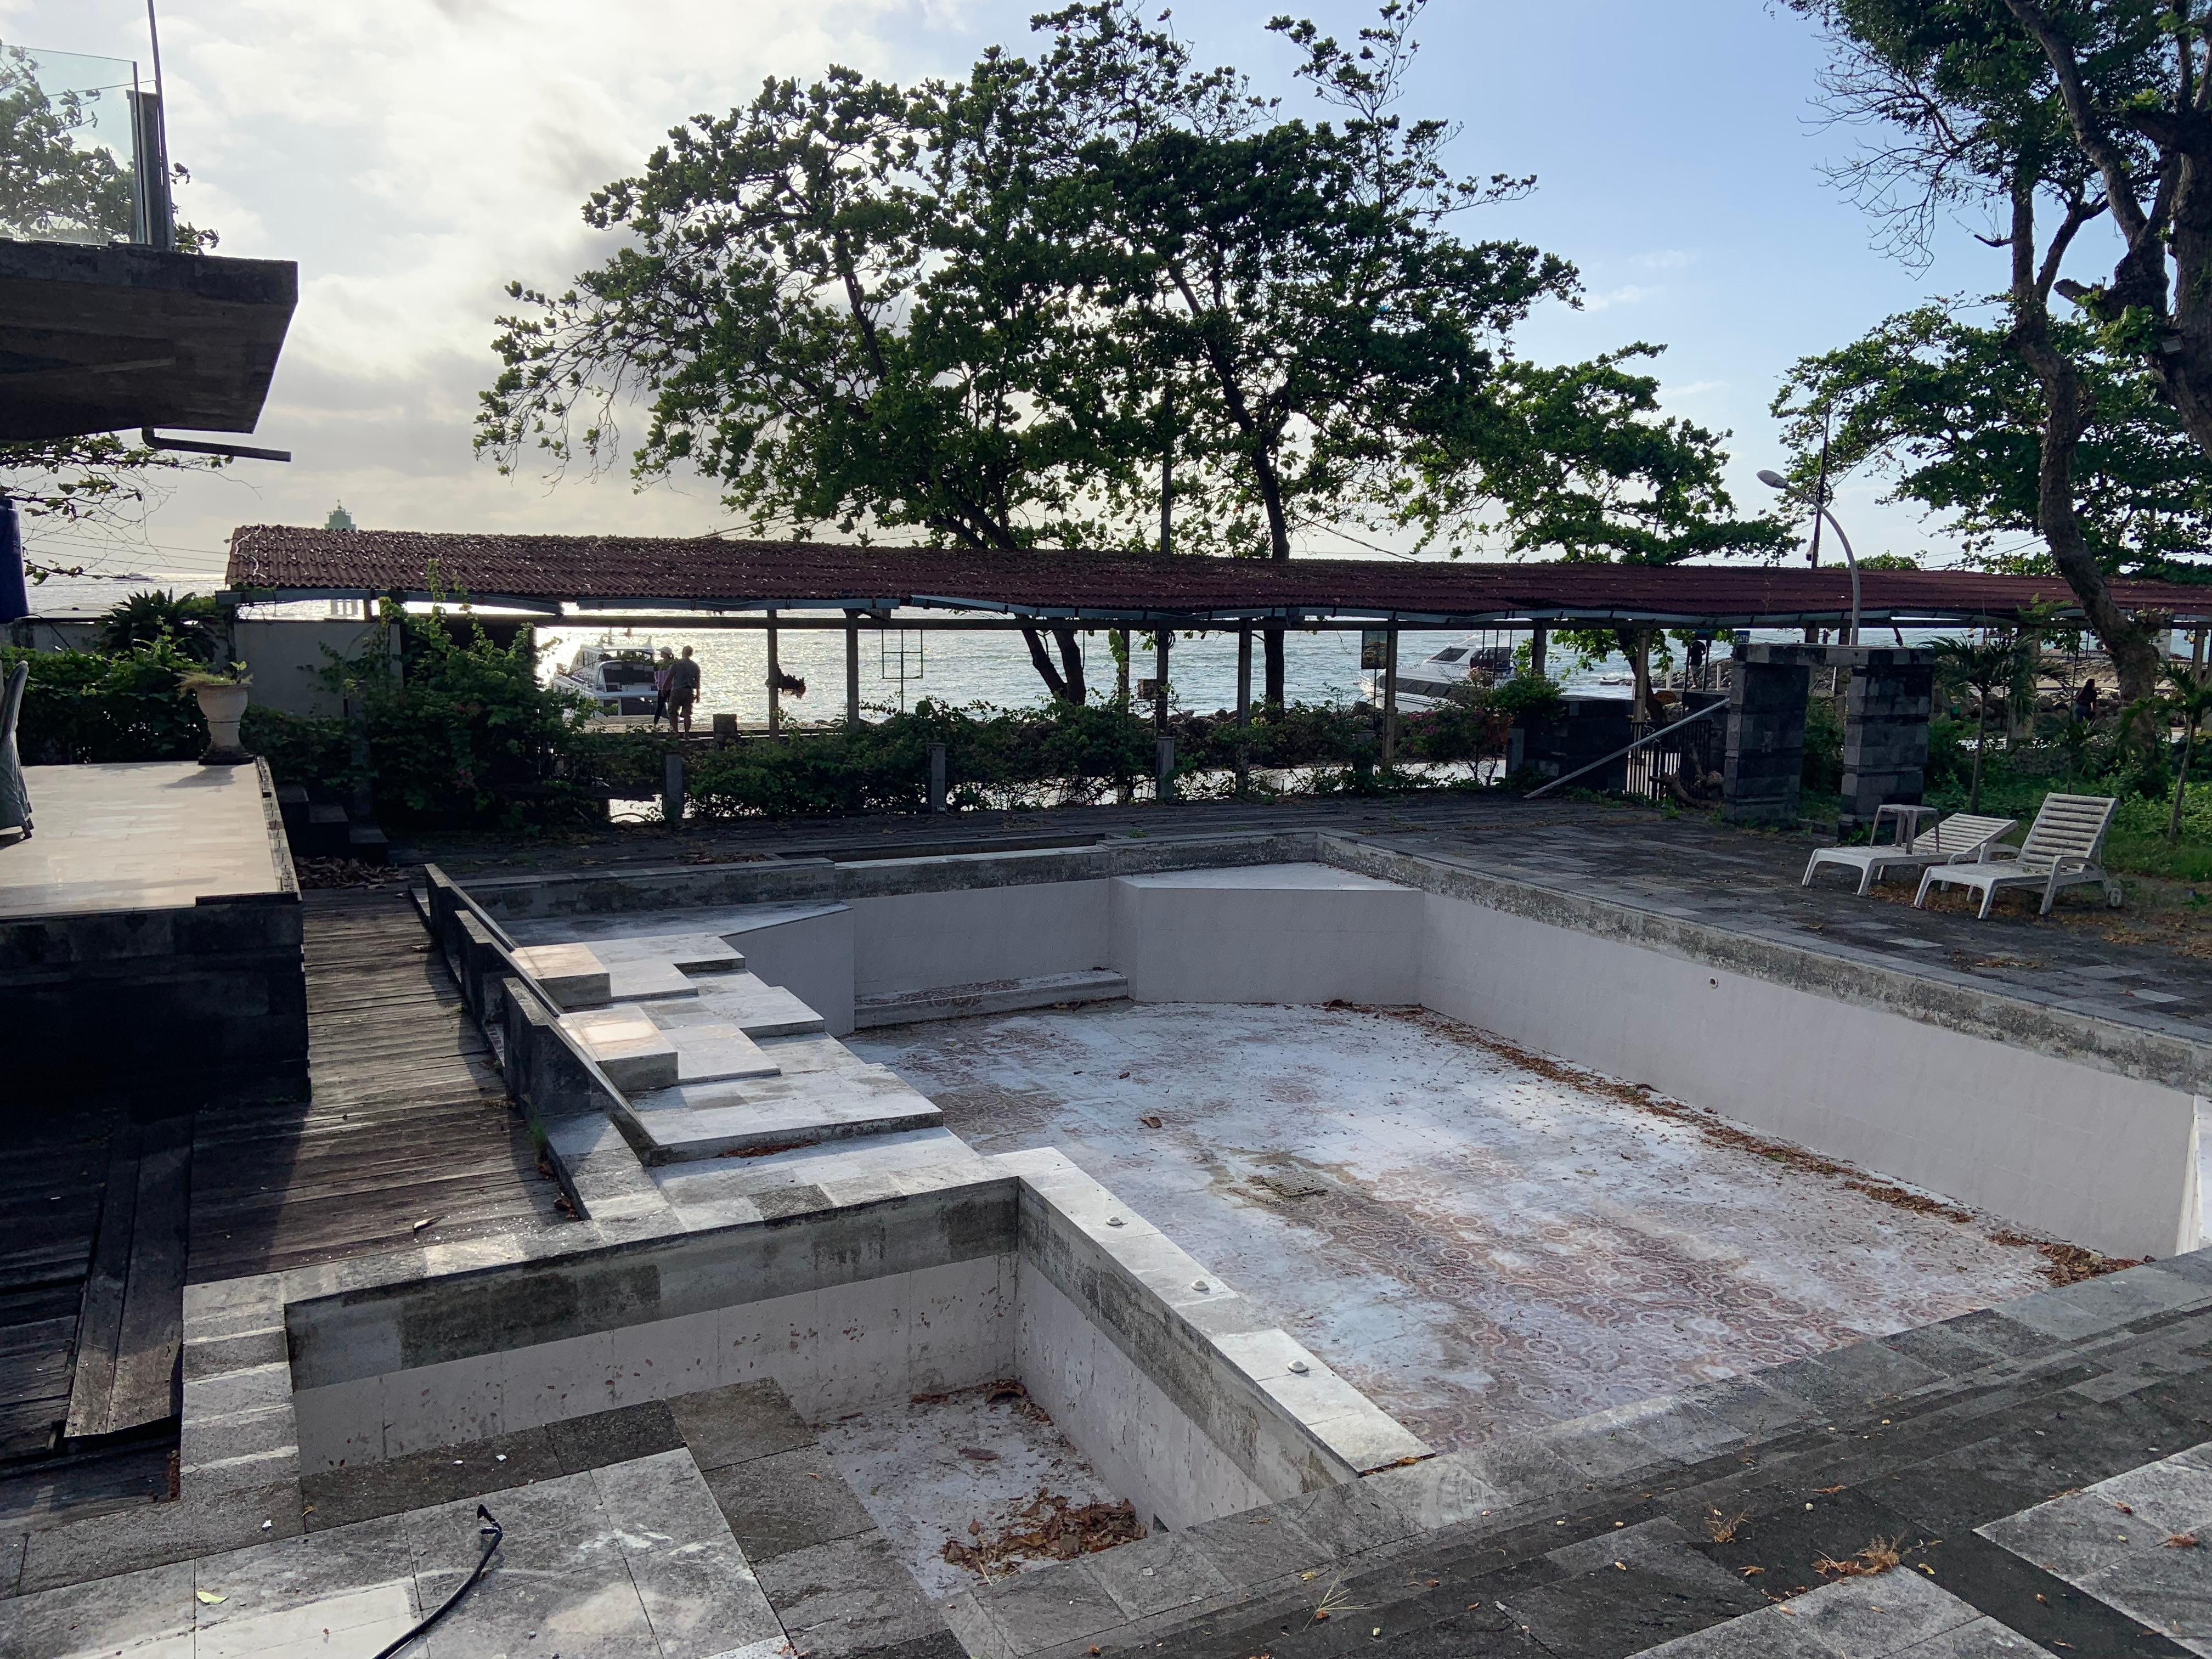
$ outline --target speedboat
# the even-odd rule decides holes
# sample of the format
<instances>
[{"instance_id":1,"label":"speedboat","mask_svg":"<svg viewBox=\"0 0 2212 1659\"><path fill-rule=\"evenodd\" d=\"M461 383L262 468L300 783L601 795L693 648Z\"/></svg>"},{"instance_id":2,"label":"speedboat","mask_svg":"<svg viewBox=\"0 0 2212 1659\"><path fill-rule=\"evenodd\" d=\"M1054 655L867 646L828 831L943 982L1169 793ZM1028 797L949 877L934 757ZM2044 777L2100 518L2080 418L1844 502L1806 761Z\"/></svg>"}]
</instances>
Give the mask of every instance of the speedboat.
<instances>
[{"instance_id":1,"label":"speedboat","mask_svg":"<svg viewBox=\"0 0 2212 1659\"><path fill-rule=\"evenodd\" d=\"M1484 636L1470 635L1443 647L1418 665L1401 665L1395 678L1400 708L1413 708L1449 699L1456 690L1488 685L1513 673L1512 647L1507 644L1486 642ZM1387 671L1377 668L1370 677L1370 698L1378 704L1382 701L1389 677Z\"/></svg>"},{"instance_id":2,"label":"speedboat","mask_svg":"<svg viewBox=\"0 0 2212 1659\"><path fill-rule=\"evenodd\" d=\"M649 641L642 645L617 645L611 635L580 646L574 659L553 676L553 685L593 699L601 714L653 714L657 702L653 683L653 653Z\"/></svg>"}]
</instances>

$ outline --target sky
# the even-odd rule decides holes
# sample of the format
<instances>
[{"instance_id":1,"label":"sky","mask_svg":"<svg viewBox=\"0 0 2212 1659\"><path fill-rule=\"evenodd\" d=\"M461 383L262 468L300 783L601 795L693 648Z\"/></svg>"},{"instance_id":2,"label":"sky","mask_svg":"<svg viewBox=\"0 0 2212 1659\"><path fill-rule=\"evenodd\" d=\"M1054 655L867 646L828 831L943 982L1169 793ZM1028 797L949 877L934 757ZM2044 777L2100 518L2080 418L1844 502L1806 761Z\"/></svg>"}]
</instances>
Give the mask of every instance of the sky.
<instances>
[{"instance_id":1,"label":"sky","mask_svg":"<svg viewBox=\"0 0 2212 1659\"><path fill-rule=\"evenodd\" d=\"M160 20L172 155L192 170L179 214L221 232L222 254L297 261L301 302L253 443L292 450L292 464L240 462L218 477L183 481L120 536L33 539L31 555L114 571L219 574L230 529L244 522L317 523L341 500L363 528L662 534L708 532L732 520L706 483L500 473L470 447L477 392L497 372L489 346L508 279L557 289L611 249L577 210L592 188L637 171L668 126L745 101L768 76L811 77L836 62L896 82L962 70L992 42L1026 50L1030 3L964 0L163 0ZM1821 122L1814 100L1826 48L1803 18L1767 0L1432 0L1405 109L1461 123L1451 160L1462 173L1536 174L1533 195L1466 216L1466 234L1522 238L1572 259L1583 276L1585 305L1540 311L1517 337L1525 356L1562 362L1641 340L1668 348L1657 364L1668 409L1729 433L1729 479L1740 506L1763 505L1754 472L1783 459L1767 404L1789 366L1935 294L1984 293L2002 285L2002 255L1949 228L1929 270L1911 271L1876 249L1868 221L1822 177L1861 140ZM150 62L142 0L0 0L0 40ZM1262 26L1293 0L1184 0L1174 21L1206 61L1235 63L1299 111L1291 50ZM1858 550L1955 558L1941 531L1854 481L1836 504ZM1347 38L1374 14L1357 0L1312 0L1302 14ZM1318 531L1297 551L1356 551Z\"/></svg>"}]
</instances>

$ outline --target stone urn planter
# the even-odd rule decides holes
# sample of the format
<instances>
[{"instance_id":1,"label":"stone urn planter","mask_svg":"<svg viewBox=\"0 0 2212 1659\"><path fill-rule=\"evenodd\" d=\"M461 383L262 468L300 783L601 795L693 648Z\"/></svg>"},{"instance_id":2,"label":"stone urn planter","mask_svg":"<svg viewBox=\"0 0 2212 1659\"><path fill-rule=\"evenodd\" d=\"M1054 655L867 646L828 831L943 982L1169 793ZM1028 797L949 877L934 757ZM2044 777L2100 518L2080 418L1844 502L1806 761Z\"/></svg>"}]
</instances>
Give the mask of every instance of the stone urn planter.
<instances>
[{"instance_id":1,"label":"stone urn planter","mask_svg":"<svg viewBox=\"0 0 2212 1659\"><path fill-rule=\"evenodd\" d=\"M250 682L196 675L186 677L182 688L195 696L210 730L210 744L199 760L202 765L236 765L252 758L240 744L239 726L250 701Z\"/></svg>"}]
</instances>

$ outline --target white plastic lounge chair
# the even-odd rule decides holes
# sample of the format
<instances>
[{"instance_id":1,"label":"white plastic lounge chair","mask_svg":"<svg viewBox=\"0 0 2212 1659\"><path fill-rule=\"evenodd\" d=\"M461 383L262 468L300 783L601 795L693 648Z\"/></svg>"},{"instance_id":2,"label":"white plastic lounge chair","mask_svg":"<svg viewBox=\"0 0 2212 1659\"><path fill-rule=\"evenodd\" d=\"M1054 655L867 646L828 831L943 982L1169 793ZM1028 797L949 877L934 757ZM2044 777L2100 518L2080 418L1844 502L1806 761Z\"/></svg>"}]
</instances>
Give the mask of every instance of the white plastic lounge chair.
<instances>
[{"instance_id":1,"label":"white plastic lounge chair","mask_svg":"<svg viewBox=\"0 0 2212 1659\"><path fill-rule=\"evenodd\" d=\"M1809 886L1819 866L1826 862L1842 866L1859 872L1858 893L1863 895L1893 868L1920 872L1933 866L1985 859L1998 839L2014 827L2017 819L1954 813L1905 844L1825 847L1813 851L1800 885ZM1876 830L1879 834L1881 811L1877 812Z\"/></svg>"},{"instance_id":2,"label":"white plastic lounge chair","mask_svg":"<svg viewBox=\"0 0 2212 1659\"><path fill-rule=\"evenodd\" d=\"M2048 914L2058 892L2069 886L2096 884L2105 888L2108 902L2117 907L2120 902L2119 889L2097 862L2118 802L2116 798L2081 796L2053 793L2046 796L2017 854L1966 864L1931 866L1924 873L1914 903L1923 906L1930 884L1957 885L1982 891L1979 916L1986 918L1997 891L2005 887L2041 888L2043 893L2039 914Z\"/></svg>"}]
</instances>

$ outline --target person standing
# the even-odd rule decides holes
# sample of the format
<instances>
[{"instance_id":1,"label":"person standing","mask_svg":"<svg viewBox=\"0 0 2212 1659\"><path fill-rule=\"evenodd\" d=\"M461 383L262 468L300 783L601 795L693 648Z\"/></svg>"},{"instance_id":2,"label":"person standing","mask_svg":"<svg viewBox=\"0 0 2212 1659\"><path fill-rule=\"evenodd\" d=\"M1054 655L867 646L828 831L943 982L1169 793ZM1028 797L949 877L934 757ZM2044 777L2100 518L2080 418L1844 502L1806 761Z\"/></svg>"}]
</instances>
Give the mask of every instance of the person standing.
<instances>
[{"instance_id":1,"label":"person standing","mask_svg":"<svg viewBox=\"0 0 2212 1659\"><path fill-rule=\"evenodd\" d=\"M692 729L694 707L702 685L701 667L694 659L692 647L685 646L672 668L669 692L669 708L672 730L689 734Z\"/></svg>"},{"instance_id":2,"label":"person standing","mask_svg":"<svg viewBox=\"0 0 2212 1659\"><path fill-rule=\"evenodd\" d=\"M670 648L665 646L660 647L659 658L653 667L653 682L655 692L655 704L653 715L653 728L657 730L662 718L669 714L669 698L675 659Z\"/></svg>"}]
</instances>

